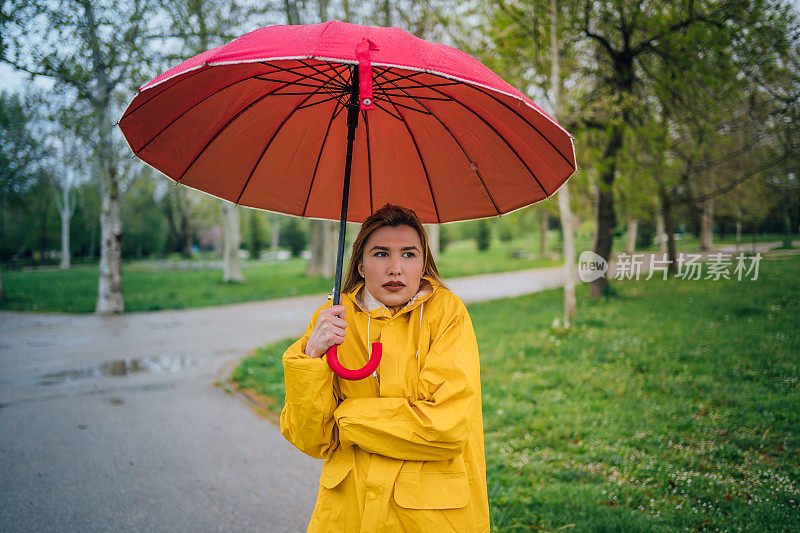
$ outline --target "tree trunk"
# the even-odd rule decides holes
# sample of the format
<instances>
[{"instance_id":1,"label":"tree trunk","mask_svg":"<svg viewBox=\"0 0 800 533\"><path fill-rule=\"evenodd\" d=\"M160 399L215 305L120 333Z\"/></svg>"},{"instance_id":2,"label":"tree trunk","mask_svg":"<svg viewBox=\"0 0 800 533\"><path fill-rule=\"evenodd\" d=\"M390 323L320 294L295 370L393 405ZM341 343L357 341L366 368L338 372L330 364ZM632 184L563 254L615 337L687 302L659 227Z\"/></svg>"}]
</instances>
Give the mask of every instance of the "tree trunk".
<instances>
[{"instance_id":1,"label":"tree trunk","mask_svg":"<svg viewBox=\"0 0 800 533\"><path fill-rule=\"evenodd\" d=\"M576 316L577 312L575 292L575 288L574 269L576 261L576 256L574 240L574 230L573 217L570 206L568 183L564 183L558 191L559 201L559 206L563 237L563 251L565 264L564 273L565 278L564 295L564 325L568 326L572 318Z\"/></svg>"},{"instance_id":2,"label":"tree trunk","mask_svg":"<svg viewBox=\"0 0 800 533\"><path fill-rule=\"evenodd\" d=\"M306 275L311 276L321 275L320 274L322 270L321 260L323 253L324 243L321 234L323 231L323 221L317 220L311 220L311 236L309 248L311 253L308 265L307 266Z\"/></svg>"},{"instance_id":3,"label":"tree trunk","mask_svg":"<svg viewBox=\"0 0 800 533\"><path fill-rule=\"evenodd\" d=\"M739 252L739 247L741 243L741 212L737 212L736 225L735 223L736 231L735 241L736 245L736 252Z\"/></svg>"},{"instance_id":4,"label":"tree trunk","mask_svg":"<svg viewBox=\"0 0 800 533\"><path fill-rule=\"evenodd\" d=\"M335 224L338 229L338 223L323 220L312 220L311 225L311 258L308 262L308 267L305 273L310 276L323 276L328 277L333 276L336 265L336 246L338 242L338 232L331 232L331 225ZM330 267L331 261L333 262L333 268ZM329 258L332 254L334 259Z\"/></svg>"},{"instance_id":5,"label":"tree trunk","mask_svg":"<svg viewBox=\"0 0 800 533\"><path fill-rule=\"evenodd\" d=\"M332 221L324 221L324 226L325 236L323 256L321 260L323 265L321 274L326 277L332 278L335 276L336 264L338 249L338 243L339 223ZM345 242L344 252L347 253L347 243ZM343 270L346 269L346 264L343 264Z\"/></svg>"},{"instance_id":6,"label":"tree trunk","mask_svg":"<svg viewBox=\"0 0 800 533\"><path fill-rule=\"evenodd\" d=\"M426 224L425 226L428 237L430 250L434 261L438 261L439 257L440 237L440 226L437 224Z\"/></svg>"},{"instance_id":7,"label":"tree trunk","mask_svg":"<svg viewBox=\"0 0 800 533\"><path fill-rule=\"evenodd\" d=\"M240 215L236 205L226 201L220 200L221 214L223 237L223 282L243 282L244 278L242 274L239 256L239 250L241 242L240 225Z\"/></svg>"},{"instance_id":8,"label":"tree trunk","mask_svg":"<svg viewBox=\"0 0 800 533\"><path fill-rule=\"evenodd\" d=\"M634 253L636 247L636 243L638 226L638 219L631 217L628 219L627 236L626 245L625 249L625 253L630 256Z\"/></svg>"},{"instance_id":9,"label":"tree trunk","mask_svg":"<svg viewBox=\"0 0 800 533\"><path fill-rule=\"evenodd\" d=\"M382 4L383 20L383 27L389 27L392 25L392 21L391 4L389 0L383 0Z\"/></svg>"},{"instance_id":10,"label":"tree trunk","mask_svg":"<svg viewBox=\"0 0 800 533\"><path fill-rule=\"evenodd\" d=\"M593 225L593 232L591 249L594 250L597 248L598 231L598 226L597 222L598 216L599 194L599 189L595 181L591 179L590 184L590 196L592 203L592 218L595 222Z\"/></svg>"},{"instance_id":11,"label":"tree trunk","mask_svg":"<svg viewBox=\"0 0 800 533\"><path fill-rule=\"evenodd\" d=\"M279 234L279 219L276 217L273 221L272 225L271 246L272 249L275 250L277 249L280 243Z\"/></svg>"},{"instance_id":12,"label":"tree trunk","mask_svg":"<svg viewBox=\"0 0 800 533\"><path fill-rule=\"evenodd\" d=\"M64 209L61 213L61 259L59 269L69 269L71 266L70 239L70 222L72 214L69 209ZM65 190L65 196L68 196L68 191ZM64 201L68 201L65 197Z\"/></svg>"},{"instance_id":13,"label":"tree trunk","mask_svg":"<svg viewBox=\"0 0 800 533\"><path fill-rule=\"evenodd\" d=\"M712 249L713 241L713 197L708 197L703 203L701 217L701 238L700 249L703 251L709 251Z\"/></svg>"},{"instance_id":14,"label":"tree trunk","mask_svg":"<svg viewBox=\"0 0 800 533\"><path fill-rule=\"evenodd\" d=\"M576 314L575 282L573 268L575 264L575 254L573 218L570 206L568 182L561 186L558 193L559 212L563 238L564 272L565 281L564 292L564 325L569 326L571 320ZM560 73L560 48L558 40L558 9L556 0L551 0L550 4L551 16L551 44L552 66L551 73L553 92L554 112L555 118L559 118L560 112L561 78Z\"/></svg>"},{"instance_id":15,"label":"tree trunk","mask_svg":"<svg viewBox=\"0 0 800 533\"><path fill-rule=\"evenodd\" d=\"M548 213L542 205L541 210L542 215L540 233L541 233L540 244L540 254L542 258L547 257L548 247L547 236L549 221L549 217Z\"/></svg>"},{"instance_id":16,"label":"tree trunk","mask_svg":"<svg viewBox=\"0 0 800 533\"><path fill-rule=\"evenodd\" d=\"M669 273L675 274L677 271L677 260L674 235L674 223L671 210L671 199L669 195L666 191L660 191L660 195L665 226L665 230L667 234L668 266Z\"/></svg>"},{"instance_id":17,"label":"tree trunk","mask_svg":"<svg viewBox=\"0 0 800 533\"><path fill-rule=\"evenodd\" d=\"M659 249L659 253L664 253L666 250L666 242L665 237L664 220L663 215L659 210L656 214L656 234L658 242ZM658 197L655 198L658 200Z\"/></svg>"},{"instance_id":18,"label":"tree trunk","mask_svg":"<svg viewBox=\"0 0 800 533\"><path fill-rule=\"evenodd\" d=\"M614 207L613 184L616 172L617 155L622 146L623 136L623 128L621 124L615 124L613 128L603 156L600 174L597 215L597 231L595 248L594 252L605 260L609 261L613 243L613 233L616 223ZM590 283L590 297L595 298L608 293L608 280L606 276L602 276Z\"/></svg>"},{"instance_id":19,"label":"tree trunk","mask_svg":"<svg viewBox=\"0 0 800 533\"><path fill-rule=\"evenodd\" d=\"M89 249L89 257L90 261L93 261L96 250L96 223L92 223L90 230Z\"/></svg>"},{"instance_id":20,"label":"tree trunk","mask_svg":"<svg viewBox=\"0 0 800 533\"><path fill-rule=\"evenodd\" d=\"M118 170L113 156L112 131L112 124L108 117L108 103L110 96L102 88L99 93L105 96L95 107L98 136L97 156L101 174L102 185L101 242L98 294L95 313L100 314L122 313L124 309L122 290L121 265L122 226L120 213Z\"/></svg>"}]
</instances>

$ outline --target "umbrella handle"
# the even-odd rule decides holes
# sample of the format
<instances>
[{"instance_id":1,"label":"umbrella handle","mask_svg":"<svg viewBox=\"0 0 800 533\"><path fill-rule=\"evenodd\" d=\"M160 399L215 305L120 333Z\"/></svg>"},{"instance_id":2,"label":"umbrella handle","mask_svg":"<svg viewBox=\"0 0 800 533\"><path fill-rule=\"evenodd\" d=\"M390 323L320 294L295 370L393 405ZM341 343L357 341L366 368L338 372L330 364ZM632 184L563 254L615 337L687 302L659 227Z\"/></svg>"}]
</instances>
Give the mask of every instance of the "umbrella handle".
<instances>
[{"instance_id":1,"label":"umbrella handle","mask_svg":"<svg viewBox=\"0 0 800 533\"><path fill-rule=\"evenodd\" d=\"M338 360L337 351L337 345L331 346L327 352L327 361L329 366L333 372L342 378L350 380L360 380L372 374L378 366L380 362L382 354L382 343L375 341L372 345L372 353L368 362L363 368L356 370L344 368Z\"/></svg>"}]
</instances>

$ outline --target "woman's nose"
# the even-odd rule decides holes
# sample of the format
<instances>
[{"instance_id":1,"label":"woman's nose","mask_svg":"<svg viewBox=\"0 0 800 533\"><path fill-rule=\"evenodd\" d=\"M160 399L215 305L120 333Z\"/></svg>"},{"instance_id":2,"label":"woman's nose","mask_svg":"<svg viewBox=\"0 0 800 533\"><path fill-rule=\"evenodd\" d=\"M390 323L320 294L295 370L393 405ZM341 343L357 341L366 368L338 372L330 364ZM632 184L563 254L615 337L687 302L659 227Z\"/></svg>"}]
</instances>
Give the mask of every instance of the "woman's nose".
<instances>
[{"instance_id":1,"label":"woman's nose","mask_svg":"<svg viewBox=\"0 0 800 533\"><path fill-rule=\"evenodd\" d=\"M398 259L394 259L390 261L390 262L388 271L389 275L400 275L401 273L400 260Z\"/></svg>"}]
</instances>

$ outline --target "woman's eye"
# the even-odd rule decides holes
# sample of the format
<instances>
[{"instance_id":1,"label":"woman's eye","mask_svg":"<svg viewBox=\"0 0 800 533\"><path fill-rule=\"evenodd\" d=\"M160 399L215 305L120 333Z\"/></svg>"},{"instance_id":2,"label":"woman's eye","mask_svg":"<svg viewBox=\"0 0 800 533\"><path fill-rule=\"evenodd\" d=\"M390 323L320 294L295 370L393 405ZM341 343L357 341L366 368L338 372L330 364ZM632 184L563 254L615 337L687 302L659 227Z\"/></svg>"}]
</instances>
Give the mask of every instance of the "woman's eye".
<instances>
[{"instance_id":1,"label":"woman's eye","mask_svg":"<svg viewBox=\"0 0 800 533\"><path fill-rule=\"evenodd\" d=\"M410 251L405 253L409 254L408 257L411 258L415 257L415 256L414 252L410 252Z\"/></svg>"}]
</instances>

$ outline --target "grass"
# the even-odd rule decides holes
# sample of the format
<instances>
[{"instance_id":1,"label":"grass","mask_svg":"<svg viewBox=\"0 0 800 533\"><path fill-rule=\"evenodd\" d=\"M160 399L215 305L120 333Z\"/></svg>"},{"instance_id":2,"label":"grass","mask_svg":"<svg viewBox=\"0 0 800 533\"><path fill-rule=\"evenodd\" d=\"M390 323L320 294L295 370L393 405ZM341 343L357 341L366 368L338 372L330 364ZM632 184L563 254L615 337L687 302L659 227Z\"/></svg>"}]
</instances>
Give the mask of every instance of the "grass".
<instances>
[{"instance_id":1,"label":"grass","mask_svg":"<svg viewBox=\"0 0 800 533\"><path fill-rule=\"evenodd\" d=\"M487 477L493 531L706 531L792 531L800 521L800 346L797 325L800 320L800 255L778 255L761 261L757 280L649 280L613 281L614 296L589 302L585 285L578 286L579 318L569 329L558 324L564 293L559 289L516 298L468 305L480 346ZM260 349L237 368L232 379L277 400L271 408L279 412L284 400L281 355L294 339L287 339Z\"/></svg>"},{"instance_id":2,"label":"grass","mask_svg":"<svg viewBox=\"0 0 800 533\"><path fill-rule=\"evenodd\" d=\"M124 305L127 312L132 312L204 307L328 292L334 286L333 278L305 275L307 260L297 258L286 261L242 261L242 267L245 283L223 283L219 262L188 261L192 268L180 270L176 261L150 260L124 262L122 268ZM0 303L0 309L45 312L93 313L97 299L98 267L96 263L79 263L67 271L49 267L31 271L4 270L2 274L6 299ZM447 278L561 265L563 261L557 255L539 257L539 233L504 242L495 240L489 250L478 253L474 241L457 241L450 244L437 261L441 274ZM591 250L592 235L583 230L576 235L576 251ZM698 250L697 239L688 237L677 241L677 251ZM559 231L549 231L549 251L552 255L560 246ZM615 240L614 251L624 250L624 236ZM512 251L523 251L522 257L512 256ZM652 246L638 251L655 251L658 246ZM345 266L350 257L346 253Z\"/></svg>"}]
</instances>

